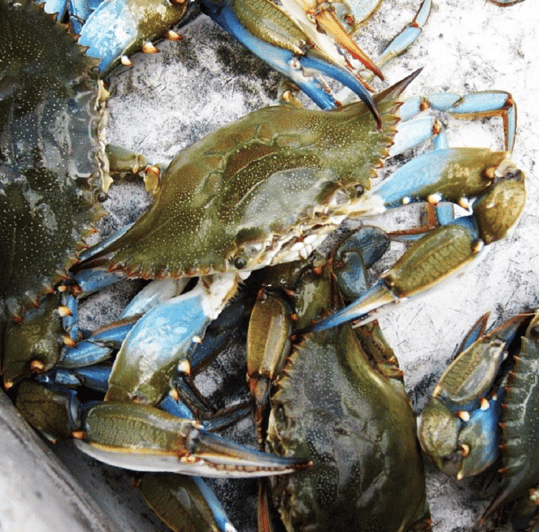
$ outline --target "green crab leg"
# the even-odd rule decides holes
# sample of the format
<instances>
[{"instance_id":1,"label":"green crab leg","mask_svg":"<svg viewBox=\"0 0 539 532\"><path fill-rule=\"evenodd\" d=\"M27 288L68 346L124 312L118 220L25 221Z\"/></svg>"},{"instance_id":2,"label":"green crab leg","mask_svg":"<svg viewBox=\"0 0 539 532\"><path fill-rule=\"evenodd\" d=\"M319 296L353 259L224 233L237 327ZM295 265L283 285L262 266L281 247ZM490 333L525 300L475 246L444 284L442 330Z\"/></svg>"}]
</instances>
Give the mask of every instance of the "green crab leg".
<instances>
[{"instance_id":1,"label":"green crab leg","mask_svg":"<svg viewBox=\"0 0 539 532\"><path fill-rule=\"evenodd\" d=\"M305 330L319 331L353 320L359 320L358 325L376 319L375 311L417 294L434 286L471 262L483 247L504 237L518 219L524 206L525 195L523 174L507 161L505 153L496 153L485 150L462 150L439 150L427 153L402 167L387 181L372 191L371 198L367 198L366 202L379 202L386 208L417 201L428 201L435 204L441 201L450 201L468 205L468 196L481 196L474 206L474 215L460 218L431 232L413 244L389 271L385 273L375 285L353 304L312 326ZM491 170L498 180L487 183Z\"/></svg>"},{"instance_id":2,"label":"green crab leg","mask_svg":"<svg viewBox=\"0 0 539 532\"><path fill-rule=\"evenodd\" d=\"M78 448L87 454L110 465L138 471L166 471L198 476L229 478L254 477L289 473L309 467L309 461L301 459L276 457L226 440L203 429L201 424L193 420L181 419L153 407L139 404L110 402L97 404L88 410L83 421L84 432L75 443Z\"/></svg>"},{"instance_id":3,"label":"green crab leg","mask_svg":"<svg viewBox=\"0 0 539 532\"><path fill-rule=\"evenodd\" d=\"M210 532L237 532L228 518L218 499L213 492L203 480L197 477L191 477L167 473L148 473L136 481L136 487L140 489L141 493L148 504L161 520L174 532Z\"/></svg>"}]
</instances>

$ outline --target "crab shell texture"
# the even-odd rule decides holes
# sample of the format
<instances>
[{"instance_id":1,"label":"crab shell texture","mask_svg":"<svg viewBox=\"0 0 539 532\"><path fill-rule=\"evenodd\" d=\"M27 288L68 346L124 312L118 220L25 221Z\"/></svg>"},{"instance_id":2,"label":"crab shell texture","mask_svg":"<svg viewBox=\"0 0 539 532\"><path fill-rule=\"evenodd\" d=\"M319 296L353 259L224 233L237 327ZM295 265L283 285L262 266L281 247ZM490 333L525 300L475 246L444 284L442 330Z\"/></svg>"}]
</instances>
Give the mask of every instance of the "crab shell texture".
<instances>
[{"instance_id":1,"label":"crab shell texture","mask_svg":"<svg viewBox=\"0 0 539 532\"><path fill-rule=\"evenodd\" d=\"M537 376L539 372L539 314L536 310L535 315L527 327L525 335L521 339L522 343L518 357L515 357L515 364L509 376L506 392L506 397L501 425L503 434L503 478L500 489L495 499L488 508L489 513L518 497L530 500L529 489L536 488L539 482L539 466L536 459L538 447L537 429L538 425L538 390L539 384ZM539 519L537 514L534 519Z\"/></svg>"},{"instance_id":2,"label":"crab shell texture","mask_svg":"<svg viewBox=\"0 0 539 532\"><path fill-rule=\"evenodd\" d=\"M265 450L283 456L299 456L311 459L313 466L307 470L272 480L273 501L288 531L322 532L332 530L401 532L409 530L426 516L424 467L416 435L416 424L410 404L401 382L396 384L373 368L354 331L348 324L320 332L306 334L301 343L295 347L286 363L272 398ZM331 285L315 275L305 275L301 289L296 292L301 307L322 312L322 301L330 305Z\"/></svg>"},{"instance_id":3,"label":"crab shell texture","mask_svg":"<svg viewBox=\"0 0 539 532\"><path fill-rule=\"evenodd\" d=\"M112 266L143 277L186 276L255 269L300 258L293 246L310 238L314 241L333 230L349 212L348 207L357 202L387 155L395 133L396 113L400 103L397 98L409 79L381 93L377 98L382 115L383 129L377 130L371 114L363 103L354 103L332 111L309 110L278 106L261 109L212 133L179 154L166 169L154 202L130 230L103 250L100 255L111 254Z\"/></svg>"},{"instance_id":4,"label":"crab shell texture","mask_svg":"<svg viewBox=\"0 0 539 532\"><path fill-rule=\"evenodd\" d=\"M95 159L101 151L99 137L102 126L102 113L97 109L98 85L94 78L97 72L96 61L85 57L81 49L67 33L66 28L56 23L54 17L45 15L37 6L9 0L0 0L0 153L0 296L10 316L19 317L25 307L37 304L41 295L50 290L77 259L77 253L84 244L84 237L91 232L91 224L104 213L95 198L101 172Z\"/></svg>"}]
</instances>

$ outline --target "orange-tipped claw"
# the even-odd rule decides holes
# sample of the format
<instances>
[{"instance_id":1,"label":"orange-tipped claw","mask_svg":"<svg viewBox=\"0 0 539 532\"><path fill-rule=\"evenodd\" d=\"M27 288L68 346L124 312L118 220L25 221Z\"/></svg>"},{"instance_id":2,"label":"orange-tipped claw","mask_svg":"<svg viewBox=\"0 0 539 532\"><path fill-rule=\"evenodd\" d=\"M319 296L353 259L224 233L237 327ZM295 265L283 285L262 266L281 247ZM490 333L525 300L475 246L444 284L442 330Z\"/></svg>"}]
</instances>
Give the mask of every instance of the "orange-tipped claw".
<instances>
[{"instance_id":1,"label":"orange-tipped claw","mask_svg":"<svg viewBox=\"0 0 539 532\"><path fill-rule=\"evenodd\" d=\"M316 22L327 34L332 36L338 43L342 47L348 51L354 58L358 60L367 68L382 80L384 79L382 72L378 69L374 63L359 47L344 28L336 16L334 8L328 7L326 3L323 7L319 3L315 16Z\"/></svg>"}]
</instances>

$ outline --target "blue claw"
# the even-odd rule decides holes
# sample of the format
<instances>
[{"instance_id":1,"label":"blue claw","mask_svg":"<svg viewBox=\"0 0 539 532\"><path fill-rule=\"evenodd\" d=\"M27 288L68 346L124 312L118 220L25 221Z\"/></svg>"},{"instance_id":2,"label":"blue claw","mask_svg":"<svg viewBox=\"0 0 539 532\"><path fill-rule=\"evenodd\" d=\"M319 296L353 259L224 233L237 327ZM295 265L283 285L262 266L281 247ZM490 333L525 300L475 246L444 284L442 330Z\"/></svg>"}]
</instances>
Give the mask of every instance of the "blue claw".
<instances>
[{"instance_id":1,"label":"blue claw","mask_svg":"<svg viewBox=\"0 0 539 532\"><path fill-rule=\"evenodd\" d=\"M99 68L103 73L107 73L124 57L141 49L145 43L161 36L172 26L181 21L185 16L190 2L177 3L166 0L105 0L90 16L82 29L78 44L88 46L87 55L100 59Z\"/></svg>"},{"instance_id":2,"label":"blue claw","mask_svg":"<svg viewBox=\"0 0 539 532\"><path fill-rule=\"evenodd\" d=\"M478 232L473 215L456 219L449 224L438 228L427 235L413 245L389 271L356 301L332 315L309 327L303 332L310 331L316 332L325 330L358 319L357 326L373 320L380 315L381 310L386 310L395 304L430 287L466 264L476 256L478 252L468 248L470 244L478 239ZM424 279L417 275L417 283L407 284L405 293L401 286L401 275L404 270L414 269L419 261L429 261L428 251L445 247L453 247L454 261L445 261L443 265L435 264L440 277L430 279L427 271ZM461 245L463 249L462 256L457 256L460 252ZM427 253L423 253L423 248Z\"/></svg>"},{"instance_id":3,"label":"blue claw","mask_svg":"<svg viewBox=\"0 0 539 532\"><path fill-rule=\"evenodd\" d=\"M218 478L237 478L267 476L290 473L310 467L311 462L304 459L271 455L233 442L204 430L198 422L176 417L156 408L134 403L121 403L112 401L94 405L87 410L83 421L84 439L75 441L76 446L82 451L99 460L114 466L137 471L167 471L196 476L206 476Z\"/></svg>"},{"instance_id":4,"label":"blue claw","mask_svg":"<svg viewBox=\"0 0 539 532\"><path fill-rule=\"evenodd\" d=\"M322 109L334 108L338 105L336 101L314 77L311 71L324 73L342 83L356 93L360 99L364 101L375 117L378 125L380 125L380 116L377 108L371 96L360 80L343 67L307 50L309 43L307 35L280 10L275 13L275 19L271 21L277 28L281 34L271 43L265 33L260 37L253 34L239 18L238 13L244 7L236 0L226 0L218 3L213 0L202 0L201 9L226 31L235 37L255 54L266 62L273 68L290 79L314 101Z\"/></svg>"}]
</instances>

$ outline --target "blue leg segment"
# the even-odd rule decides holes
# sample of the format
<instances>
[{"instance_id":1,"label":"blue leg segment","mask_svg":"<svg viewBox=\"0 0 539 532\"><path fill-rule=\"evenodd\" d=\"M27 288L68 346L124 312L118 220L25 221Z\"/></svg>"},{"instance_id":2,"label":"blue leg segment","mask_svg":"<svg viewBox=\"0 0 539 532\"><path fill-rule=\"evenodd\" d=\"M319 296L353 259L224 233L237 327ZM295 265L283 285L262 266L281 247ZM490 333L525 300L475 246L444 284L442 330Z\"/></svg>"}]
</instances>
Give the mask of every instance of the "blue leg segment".
<instances>
[{"instance_id":1,"label":"blue leg segment","mask_svg":"<svg viewBox=\"0 0 539 532\"><path fill-rule=\"evenodd\" d=\"M487 117L500 116L503 121L505 147L506 151L512 151L515 141L516 135L517 115L516 106L510 94L502 91L484 91L486 92L470 93L462 96L452 93L438 93L414 98L406 101L400 109L400 115L403 122L411 119L420 113L430 108L434 110L447 113L459 119L475 119ZM417 135L420 142L426 140L432 136L429 127L422 122L417 122L418 131ZM400 149L396 147L392 147L392 154L399 153L408 147L404 144L406 148ZM400 142L397 133L396 144Z\"/></svg>"},{"instance_id":2,"label":"blue leg segment","mask_svg":"<svg viewBox=\"0 0 539 532\"><path fill-rule=\"evenodd\" d=\"M92 365L109 360L115 350L119 349L122 343L136 323L139 317L133 317L110 324L93 332L91 336L81 342L75 347L65 349L59 362L58 366L65 368L78 368Z\"/></svg>"},{"instance_id":3,"label":"blue leg segment","mask_svg":"<svg viewBox=\"0 0 539 532\"><path fill-rule=\"evenodd\" d=\"M289 78L305 92L322 110L337 107L337 102L315 78L309 70L316 72L321 72L339 81L352 90L371 110L378 124L380 120L380 116L371 96L359 79L346 69L319 56L300 50L306 42L295 42L294 37L286 36L290 40L288 49L267 42L251 33L240 21L235 11L234 3L230 1L216 2L209 0L202 0L201 9L226 31L233 35L256 55L265 61L282 74Z\"/></svg>"},{"instance_id":4,"label":"blue leg segment","mask_svg":"<svg viewBox=\"0 0 539 532\"><path fill-rule=\"evenodd\" d=\"M78 388L83 386L92 390L105 393L108 387L108 380L111 370L111 366L99 365L94 366L69 369L58 367L44 374L36 376L35 380L49 386L60 386L72 389Z\"/></svg>"},{"instance_id":5,"label":"blue leg segment","mask_svg":"<svg viewBox=\"0 0 539 532\"><path fill-rule=\"evenodd\" d=\"M299 332L313 332L322 331L357 319L355 325L359 326L374 320L379 316L382 309L387 310L393 304L399 303L404 297L408 298L428 288L451 273L455 271L454 266L447 274L441 274L439 279L431 280L429 284L419 286L404 295L395 289L392 281L387 282L401 266L410 257L419 256L415 252L415 248L410 248L388 272L367 291L360 296L355 302L315 324ZM450 224L440 227L427 235L430 238L441 239L437 246L452 245L453 234L452 226L461 228L467 240L473 241L479 238L478 230L473 215L456 219ZM479 252L473 251L470 255L466 255L456 267L459 268L467 264ZM428 244L425 238L417 242L418 246Z\"/></svg>"},{"instance_id":6,"label":"blue leg segment","mask_svg":"<svg viewBox=\"0 0 539 532\"><path fill-rule=\"evenodd\" d=\"M377 66L382 66L398 55L404 52L419 36L427 20L431 10L432 4L432 0L424 0L412 22L407 25L401 33L396 36L384 50L376 62Z\"/></svg>"}]
</instances>

